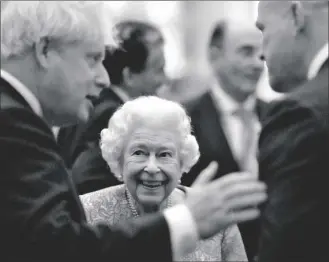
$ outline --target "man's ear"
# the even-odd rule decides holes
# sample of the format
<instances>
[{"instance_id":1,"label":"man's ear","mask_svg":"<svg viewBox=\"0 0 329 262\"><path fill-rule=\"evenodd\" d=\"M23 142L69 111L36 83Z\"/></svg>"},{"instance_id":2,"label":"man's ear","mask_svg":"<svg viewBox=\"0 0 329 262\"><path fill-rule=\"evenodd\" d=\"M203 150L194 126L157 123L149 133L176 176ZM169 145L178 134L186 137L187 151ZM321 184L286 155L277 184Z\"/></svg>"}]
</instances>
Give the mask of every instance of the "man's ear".
<instances>
[{"instance_id":1,"label":"man's ear","mask_svg":"<svg viewBox=\"0 0 329 262\"><path fill-rule=\"evenodd\" d=\"M304 31L305 27L305 10L301 2L299 1L293 1L290 8L291 8L292 15L294 24L296 28L296 32L298 33Z\"/></svg>"},{"instance_id":2,"label":"man's ear","mask_svg":"<svg viewBox=\"0 0 329 262\"><path fill-rule=\"evenodd\" d=\"M217 46L213 45L209 47L208 54L209 60L212 64L212 62L216 62L217 60L221 55L221 51Z\"/></svg>"},{"instance_id":3,"label":"man's ear","mask_svg":"<svg viewBox=\"0 0 329 262\"><path fill-rule=\"evenodd\" d=\"M122 76L123 82L126 84L124 85L131 86L134 80L133 79L133 75L134 75L128 67L125 67L122 72Z\"/></svg>"},{"instance_id":4,"label":"man's ear","mask_svg":"<svg viewBox=\"0 0 329 262\"><path fill-rule=\"evenodd\" d=\"M49 39L47 38L42 38L39 42L35 43L34 51L36 60L39 66L43 68L48 68L49 66L50 61L49 60Z\"/></svg>"}]
</instances>

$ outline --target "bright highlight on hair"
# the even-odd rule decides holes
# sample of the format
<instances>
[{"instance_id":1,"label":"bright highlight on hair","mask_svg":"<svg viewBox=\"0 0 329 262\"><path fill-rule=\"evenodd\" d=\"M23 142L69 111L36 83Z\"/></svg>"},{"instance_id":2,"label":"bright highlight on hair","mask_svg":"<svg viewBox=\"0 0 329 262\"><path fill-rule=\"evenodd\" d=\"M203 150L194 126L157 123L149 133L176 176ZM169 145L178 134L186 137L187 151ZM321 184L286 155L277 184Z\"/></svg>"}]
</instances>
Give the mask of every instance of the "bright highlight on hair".
<instances>
[{"instance_id":1,"label":"bright highlight on hair","mask_svg":"<svg viewBox=\"0 0 329 262\"><path fill-rule=\"evenodd\" d=\"M109 45L114 44L112 36L112 26L110 18L106 11L104 3L100 1L9 1L5 1L1 6L1 58L5 59L14 56L18 56L23 54L27 51L32 48L34 44L44 38L54 39L63 43L82 40L83 41L104 41L104 44Z\"/></svg>"}]
</instances>

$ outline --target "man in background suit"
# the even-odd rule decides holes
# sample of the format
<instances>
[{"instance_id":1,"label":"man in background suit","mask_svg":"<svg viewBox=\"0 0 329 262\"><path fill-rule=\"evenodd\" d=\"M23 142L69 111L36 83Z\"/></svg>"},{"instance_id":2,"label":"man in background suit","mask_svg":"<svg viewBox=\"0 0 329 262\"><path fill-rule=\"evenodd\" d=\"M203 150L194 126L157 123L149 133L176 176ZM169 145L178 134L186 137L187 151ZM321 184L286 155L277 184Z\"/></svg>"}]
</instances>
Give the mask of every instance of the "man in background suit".
<instances>
[{"instance_id":1,"label":"man in background suit","mask_svg":"<svg viewBox=\"0 0 329 262\"><path fill-rule=\"evenodd\" d=\"M218 162L219 166L216 176L217 178L232 172L242 171L257 172L256 152L258 135L260 128L259 118L261 111L265 108L265 103L256 97L256 88L264 66L261 56L261 34L253 23L225 20L215 25L209 44L209 57L214 73L214 78L210 86L210 90L195 101L191 101L188 106L195 135L200 147L201 155L199 161L191 171L182 177L182 184L191 185L199 173L213 161ZM256 225L252 224L240 225L239 226L249 260L251 260L257 250Z\"/></svg>"},{"instance_id":2,"label":"man in background suit","mask_svg":"<svg viewBox=\"0 0 329 262\"><path fill-rule=\"evenodd\" d=\"M190 186L200 171L206 167L212 161L217 161L220 167L216 176L219 177L231 172L242 170L251 172L256 165L250 161L244 161L243 136L246 130L245 126L242 122L240 113L244 108L248 113L249 121L248 126L252 126L253 140L257 139L255 135L259 131L260 127L258 116L264 103L255 97L256 87L263 69L263 63L261 60L261 35L257 30L254 25L241 23L236 21L225 20L217 24L214 29L211 38L209 46L209 56L214 75L208 91L195 101L191 101L187 106L189 110L195 134L200 146L201 157L196 167L187 175L183 179L183 183Z\"/></svg>"},{"instance_id":3,"label":"man in background suit","mask_svg":"<svg viewBox=\"0 0 329 262\"><path fill-rule=\"evenodd\" d=\"M103 63L108 73L111 80L111 84L110 88L102 90L99 96L93 98L94 111L88 121L72 127L61 129L58 138L58 142L61 146L63 154L67 156L66 158L69 166L72 166L72 172L73 180L77 187L79 194L83 194L104 188L110 186L116 185L120 183L111 172L108 166L102 157L99 145L100 134L102 130L107 127L109 120L113 114L122 104L130 99L143 95L152 95L166 82L164 50L164 40L161 32L153 25L143 22L131 20L125 20L116 25L114 30L117 34L117 38L120 46L111 50L108 50L105 59Z\"/></svg>"},{"instance_id":4,"label":"man in background suit","mask_svg":"<svg viewBox=\"0 0 329 262\"><path fill-rule=\"evenodd\" d=\"M0 90L0 164L1 168L0 185L0 198L2 210L0 221L1 258L7 261L13 259L26 260L104 260L108 261L127 260L153 260L160 256L165 261L175 260L194 250L199 239L206 239L232 224L257 217L260 213L255 206L263 201L266 197L264 184L255 182L251 177L242 178L236 173L192 191L182 204L167 209L162 213L131 220L115 228L110 228L103 223L93 227L88 225L78 196L59 151L50 126L63 126L87 119L91 104L86 97L92 88L101 84L107 86L109 81L108 76L102 63L108 30L101 2L33 1L25 2L7 1L1 4L1 67ZM236 201L241 194L251 200L246 202ZM218 196L221 187L222 194Z\"/></svg>"},{"instance_id":5,"label":"man in background suit","mask_svg":"<svg viewBox=\"0 0 329 262\"><path fill-rule=\"evenodd\" d=\"M301 1L269 2L260 2L257 23L257 27L263 32L264 54L268 67L271 86L277 91L286 93L283 98L272 103L265 120L259 143L259 151L260 179L267 183L269 198L263 209L261 228L260 246L258 258L258 262L295 261L329 261L328 245L329 241L328 188L329 183L328 154L329 131L328 118L328 1L299 2Z\"/></svg>"}]
</instances>

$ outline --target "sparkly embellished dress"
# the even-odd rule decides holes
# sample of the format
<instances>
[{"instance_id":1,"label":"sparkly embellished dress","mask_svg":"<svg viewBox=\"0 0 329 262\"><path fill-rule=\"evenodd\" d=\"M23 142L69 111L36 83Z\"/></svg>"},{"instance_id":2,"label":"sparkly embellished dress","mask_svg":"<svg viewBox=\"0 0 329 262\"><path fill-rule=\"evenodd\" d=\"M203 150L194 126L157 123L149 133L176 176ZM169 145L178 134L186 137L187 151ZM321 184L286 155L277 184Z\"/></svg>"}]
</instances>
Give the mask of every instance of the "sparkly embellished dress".
<instances>
[{"instance_id":1,"label":"sparkly embellished dress","mask_svg":"<svg viewBox=\"0 0 329 262\"><path fill-rule=\"evenodd\" d=\"M125 184L107 188L80 196L84 208L86 213L87 221L91 224L106 223L112 226L121 223L125 220L136 216L136 210L132 206L127 193ZM195 251L178 260L180 261L247 261L247 257L241 237L240 233L237 226L232 226L207 240L203 240L199 242ZM181 196L186 194L188 188L180 186L174 190L170 196L170 205L175 205L182 201Z\"/></svg>"}]
</instances>

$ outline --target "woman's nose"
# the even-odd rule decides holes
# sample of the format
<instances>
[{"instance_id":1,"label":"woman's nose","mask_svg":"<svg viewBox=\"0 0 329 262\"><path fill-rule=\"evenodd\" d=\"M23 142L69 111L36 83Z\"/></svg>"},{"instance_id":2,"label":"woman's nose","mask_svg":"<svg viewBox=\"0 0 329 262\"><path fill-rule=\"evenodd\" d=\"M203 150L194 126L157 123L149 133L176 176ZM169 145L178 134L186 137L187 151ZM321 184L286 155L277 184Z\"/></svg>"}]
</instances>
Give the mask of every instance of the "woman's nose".
<instances>
[{"instance_id":1,"label":"woman's nose","mask_svg":"<svg viewBox=\"0 0 329 262\"><path fill-rule=\"evenodd\" d=\"M159 172L160 170L158 166L156 157L153 155L151 155L148 160L146 167L144 169L147 173L154 174Z\"/></svg>"}]
</instances>

